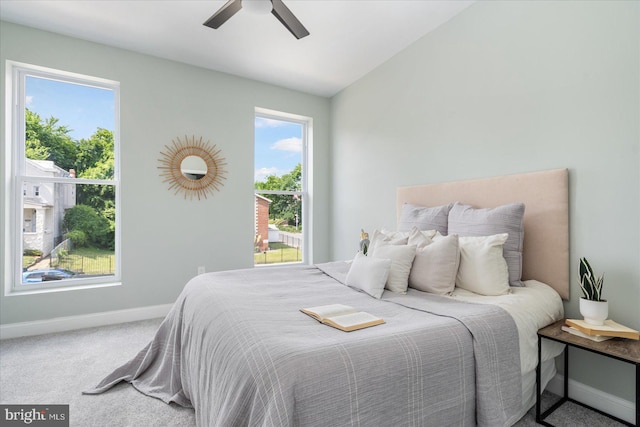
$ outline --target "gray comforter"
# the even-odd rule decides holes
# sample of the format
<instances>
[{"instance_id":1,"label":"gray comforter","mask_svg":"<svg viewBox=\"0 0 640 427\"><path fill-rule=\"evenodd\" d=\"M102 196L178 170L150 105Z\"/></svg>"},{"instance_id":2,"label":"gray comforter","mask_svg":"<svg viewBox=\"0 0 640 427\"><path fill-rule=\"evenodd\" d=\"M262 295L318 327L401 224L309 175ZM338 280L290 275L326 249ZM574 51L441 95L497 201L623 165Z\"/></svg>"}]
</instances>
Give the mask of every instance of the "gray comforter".
<instances>
[{"instance_id":1,"label":"gray comforter","mask_svg":"<svg viewBox=\"0 0 640 427\"><path fill-rule=\"evenodd\" d=\"M212 273L195 277L188 283L152 340L138 355L109 375L86 394L102 393L121 381L128 381L141 392L165 401L195 408L197 422L199 426L448 426L500 426L513 424L521 407L521 381L517 330L511 316L496 306L463 303L412 290L405 296L386 291L381 301L349 288L342 283L347 267L345 263L331 263L314 267L265 268ZM324 325L300 312L300 308L341 302L384 318L385 324L348 333Z\"/></svg>"}]
</instances>

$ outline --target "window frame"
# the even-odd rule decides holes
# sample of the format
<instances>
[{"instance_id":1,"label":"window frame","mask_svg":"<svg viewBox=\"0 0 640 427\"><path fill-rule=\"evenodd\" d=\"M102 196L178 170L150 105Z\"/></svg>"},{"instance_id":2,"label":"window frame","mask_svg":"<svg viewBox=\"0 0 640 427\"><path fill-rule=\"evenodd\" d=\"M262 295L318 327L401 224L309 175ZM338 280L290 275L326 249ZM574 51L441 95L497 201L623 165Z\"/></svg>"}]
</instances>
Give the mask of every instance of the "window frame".
<instances>
[{"instance_id":1,"label":"window frame","mask_svg":"<svg viewBox=\"0 0 640 427\"><path fill-rule=\"evenodd\" d=\"M305 116L268 109L256 107L254 115L254 166L255 164L255 119L258 118L270 119L294 123L302 125L302 154L301 158L302 166L301 177L302 185L301 191L255 190L255 177L253 193L254 203L256 195L280 194L283 195L298 195L301 200L302 220L301 224L302 228L302 261L281 263L263 264L254 264L254 268L263 268L288 266L311 265L313 262L313 224L312 167L313 118ZM256 222L255 212L253 216L254 226L254 230L257 225Z\"/></svg>"},{"instance_id":2,"label":"window frame","mask_svg":"<svg viewBox=\"0 0 640 427\"><path fill-rule=\"evenodd\" d=\"M23 295L121 285L121 206L120 195L121 191L120 176L120 83L116 81L13 61L6 61L6 103L5 164L6 168L5 181L6 194L4 202L5 206L4 219L5 239L4 243L5 253L1 261L4 268L5 296ZM24 218L23 189L24 184L36 180L40 183L88 185L109 185L115 188L115 240L114 245L115 271L114 275L34 283L22 283L23 229ZM26 175L26 125L25 121L26 95L26 76L109 90L113 92L114 100L114 175L112 179L105 180L59 177L35 177Z\"/></svg>"}]
</instances>

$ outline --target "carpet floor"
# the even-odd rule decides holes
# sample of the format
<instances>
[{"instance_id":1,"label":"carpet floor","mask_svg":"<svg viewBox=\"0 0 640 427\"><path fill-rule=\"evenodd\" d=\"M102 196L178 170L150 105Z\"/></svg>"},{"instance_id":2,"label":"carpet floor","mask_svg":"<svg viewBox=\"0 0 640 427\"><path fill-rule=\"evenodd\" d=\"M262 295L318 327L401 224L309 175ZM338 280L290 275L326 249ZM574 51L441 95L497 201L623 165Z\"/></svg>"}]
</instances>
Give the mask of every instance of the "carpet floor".
<instances>
[{"instance_id":1,"label":"carpet floor","mask_svg":"<svg viewBox=\"0 0 640 427\"><path fill-rule=\"evenodd\" d=\"M121 383L102 395L82 395L81 391L91 387L118 366L131 358L149 342L162 319L142 321L39 336L4 340L0 342L0 404L70 404L70 425L81 427L141 427L195 426L194 411L174 404L168 405L159 400L145 396L126 383ZM624 425L575 404L566 403L545 420L559 427L599 427ZM536 426L533 408L515 426L520 427ZM558 397L546 391L543 395L543 408L548 407Z\"/></svg>"}]
</instances>

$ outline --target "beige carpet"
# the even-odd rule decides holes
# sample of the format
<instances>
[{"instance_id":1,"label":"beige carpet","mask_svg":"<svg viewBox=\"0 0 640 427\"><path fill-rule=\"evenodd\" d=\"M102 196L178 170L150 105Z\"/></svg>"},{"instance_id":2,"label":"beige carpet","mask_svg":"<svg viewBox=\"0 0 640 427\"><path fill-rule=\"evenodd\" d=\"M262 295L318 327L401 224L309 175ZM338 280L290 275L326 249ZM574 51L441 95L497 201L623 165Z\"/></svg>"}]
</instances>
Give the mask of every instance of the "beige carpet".
<instances>
[{"instance_id":1,"label":"beige carpet","mask_svg":"<svg viewBox=\"0 0 640 427\"><path fill-rule=\"evenodd\" d=\"M126 383L121 384L101 395L82 395L81 391L94 385L112 370L132 357L151 339L161 319L150 320L42 336L0 341L0 404L70 404L70 425L81 427L125 427L152 427L195 426L194 410L174 405L168 405L159 400L145 396ZM546 420L556 426L575 427L622 426L612 420L573 404L565 404ZM515 425L519 427L536 426L533 409ZM546 392L543 396L543 407L547 407L557 397Z\"/></svg>"}]
</instances>

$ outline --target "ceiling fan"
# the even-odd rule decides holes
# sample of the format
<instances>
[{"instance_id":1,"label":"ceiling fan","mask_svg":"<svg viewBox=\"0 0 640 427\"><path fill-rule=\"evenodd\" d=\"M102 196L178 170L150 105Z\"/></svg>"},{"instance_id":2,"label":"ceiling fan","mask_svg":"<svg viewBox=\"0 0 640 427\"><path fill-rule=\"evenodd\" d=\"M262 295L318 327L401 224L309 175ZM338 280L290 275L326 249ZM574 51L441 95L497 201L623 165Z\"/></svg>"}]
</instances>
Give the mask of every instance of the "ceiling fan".
<instances>
[{"instance_id":1,"label":"ceiling fan","mask_svg":"<svg viewBox=\"0 0 640 427\"><path fill-rule=\"evenodd\" d=\"M263 4L267 6L266 12L271 12L298 40L311 34L308 31L283 2L282 0L244 0L247 7L251 4L253 8L263 9ZM203 24L208 27L216 29L218 28L242 8L243 0L230 0L224 5Z\"/></svg>"}]
</instances>

